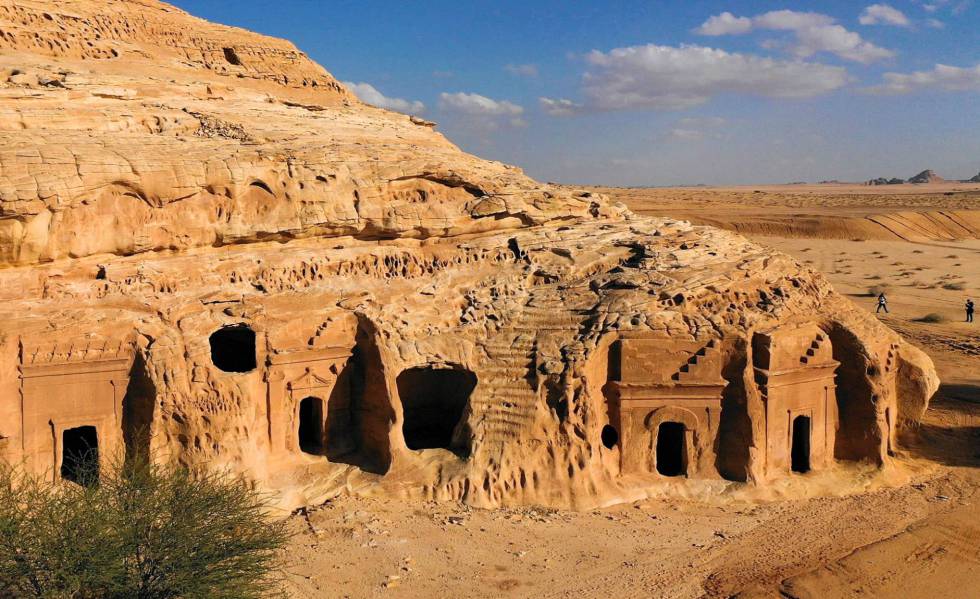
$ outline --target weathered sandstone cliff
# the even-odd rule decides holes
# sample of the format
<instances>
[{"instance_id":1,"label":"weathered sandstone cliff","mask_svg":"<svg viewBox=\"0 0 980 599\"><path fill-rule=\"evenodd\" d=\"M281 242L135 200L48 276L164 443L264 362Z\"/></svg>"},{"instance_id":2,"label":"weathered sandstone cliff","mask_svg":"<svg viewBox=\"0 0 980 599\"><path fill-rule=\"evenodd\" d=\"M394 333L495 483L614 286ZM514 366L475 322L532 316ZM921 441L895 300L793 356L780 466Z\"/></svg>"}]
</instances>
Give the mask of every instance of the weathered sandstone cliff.
<instances>
[{"instance_id":1,"label":"weathered sandstone cliff","mask_svg":"<svg viewBox=\"0 0 980 599\"><path fill-rule=\"evenodd\" d=\"M0 0L0 457L71 479L78 449L97 445L100 459L135 450L196 467L231 467L277 492L283 506L303 505L343 491L463 500L478 505L530 503L581 507L643 495L677 477L726 479L757 484L850 460L884 464L896 449L896 429L916 422L938 384L929 358L833 291L821 275L787 257L726 232L677 221L639 217L595 194L564 191L529 179L517 168L465 155L423 121L366 106L288 42L208 23L154 0Z\"/></svg>"}]
</instances>

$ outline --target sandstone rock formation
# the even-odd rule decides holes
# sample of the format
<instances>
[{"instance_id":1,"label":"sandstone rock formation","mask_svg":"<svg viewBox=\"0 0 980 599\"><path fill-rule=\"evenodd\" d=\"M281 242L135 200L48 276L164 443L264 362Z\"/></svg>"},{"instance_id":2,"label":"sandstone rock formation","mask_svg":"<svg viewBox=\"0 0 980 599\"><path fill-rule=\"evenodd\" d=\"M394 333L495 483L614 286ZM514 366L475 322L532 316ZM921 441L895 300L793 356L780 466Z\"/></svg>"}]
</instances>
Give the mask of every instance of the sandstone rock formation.
<instances>
[{"instance_id":1,"label":"sandstone rock formation","mask_svg":"<svg viewBox=\"0 0 980 599\"><path fill-rule=\"evenodd\" d=\"M899 178L890 178L880 177L868 181L867 185L877 186L878 185L898 185L903 184L907 181Z\"/></svg>"},{"instance_id":2,"label":"sandstone rock formation","mask_svg":"<svg viewBox=\"0 0 980 599\"><path fill-rule=\"evenodd\" d=\"M465 155L424 122L361 104L329 75L286 42L210 24L154 0L0 0L0 456L57 477L73 478L72 454L95 445L101 461L118 452L150 452L154 459L246 473L291 508L346 491L461 500L478 505L533 503L583 507L649 494L677 477L738 480L757 484L847 460L885 464L896 447L896 429L917 422L938 383L929 358L835 292L821 275L787 257L727 232L666 219L641 218L593 193L566 191L528 179L517 168Z\"/></svg>"},{"instance_id":3,"label":"sandstone rock formation","mask_svg":"<svg viewBox=\"0 0 980 599\"><path fill-rule=\"evenodd\" d=\"M929 183L941 183L945 181L942 177L938 176L933 170L925 170L908 179L908 183L920 184Z\"/></svg>"}]
</instances>

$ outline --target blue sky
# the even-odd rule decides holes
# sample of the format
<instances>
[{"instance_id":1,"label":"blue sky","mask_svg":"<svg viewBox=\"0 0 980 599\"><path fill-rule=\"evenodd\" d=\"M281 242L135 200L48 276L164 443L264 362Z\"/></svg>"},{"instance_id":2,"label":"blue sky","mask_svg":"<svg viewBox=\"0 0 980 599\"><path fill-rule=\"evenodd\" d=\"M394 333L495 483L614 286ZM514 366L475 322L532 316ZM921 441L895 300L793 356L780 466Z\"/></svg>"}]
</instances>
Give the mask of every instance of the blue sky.
<instances>
[{"instance_id":1,"label":"blue sky","mask_svg":"<svg viewBox=\"0 0 980 599\"><path fill-rule=\"evenodd\" d=\"M542 180L620 185L728 184L908 177L927 167L948 178L968 178L980 172L980 0L896 0L892 2L542 1L460 1L172 0L177 6L207 19L290 39L342 81L349 82L364 100L437 120L443 133L467 151L524 167L530 175Z\"/></svg>"}]
</instances>

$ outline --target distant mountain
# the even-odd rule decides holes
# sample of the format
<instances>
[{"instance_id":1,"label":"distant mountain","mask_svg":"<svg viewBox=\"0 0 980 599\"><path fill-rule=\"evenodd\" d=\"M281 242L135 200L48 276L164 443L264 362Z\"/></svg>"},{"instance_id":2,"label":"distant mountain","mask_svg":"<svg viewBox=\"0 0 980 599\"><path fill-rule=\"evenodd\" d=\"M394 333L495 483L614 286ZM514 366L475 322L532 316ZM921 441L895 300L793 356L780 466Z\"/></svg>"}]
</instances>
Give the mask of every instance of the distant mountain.
<instances>
[{"instance_id":1,"label":"distant mountain","mask_svg":"<svg viewBox=\"0 0 980 599\"><path fill-rule=\"evenodd\" d=\"M931 183L941 183L945 181L942 177L938 176L933 170L924 170L907 181L910 183L918 184Z\"/></svg>"},{"instance_id":2,"label":"distant mountain","mask_svg":"<svg viewBox=\"0 0 980 599\"><path fill-rule=\"evenodd\" d=\"M980 173L977 174L977 175L972 178L967 180L967 182L980 183Z\"/></svg>"}]
</instances>

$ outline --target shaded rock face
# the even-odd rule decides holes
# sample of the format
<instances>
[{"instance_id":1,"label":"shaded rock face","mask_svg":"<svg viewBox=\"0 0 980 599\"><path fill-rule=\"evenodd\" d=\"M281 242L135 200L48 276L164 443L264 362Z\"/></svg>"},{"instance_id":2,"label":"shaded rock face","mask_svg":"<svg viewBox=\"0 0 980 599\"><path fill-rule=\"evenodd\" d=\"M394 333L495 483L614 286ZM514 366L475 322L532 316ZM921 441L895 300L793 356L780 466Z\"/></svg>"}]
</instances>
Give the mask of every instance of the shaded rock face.
<instances>
[{"instance_id":1,"label":"shaded rock face","mask_svg":"<svg viewBox=\"0 0 980 599\"><path fill-rule=\"evenodd\" d=\"M462 501L485 506L531 503L581 508L644 496L680 479L727 479L757 484L846 461L886 462L899 429L917 422L938 384L930 359L833 291L823 277L789 258L727 232L671 220L639 217L595 194L564 191L526 178L519 169L465 155L423 121L361 105L328 74L285 42L206 23L162 3L41 2L0 1L0 385L0 456L56 478L77 438L98 444L100 460L139 452L196 468L231 468L275 492L283 508L311 503L343 491Z\"/></svg>"}]
</instances>

